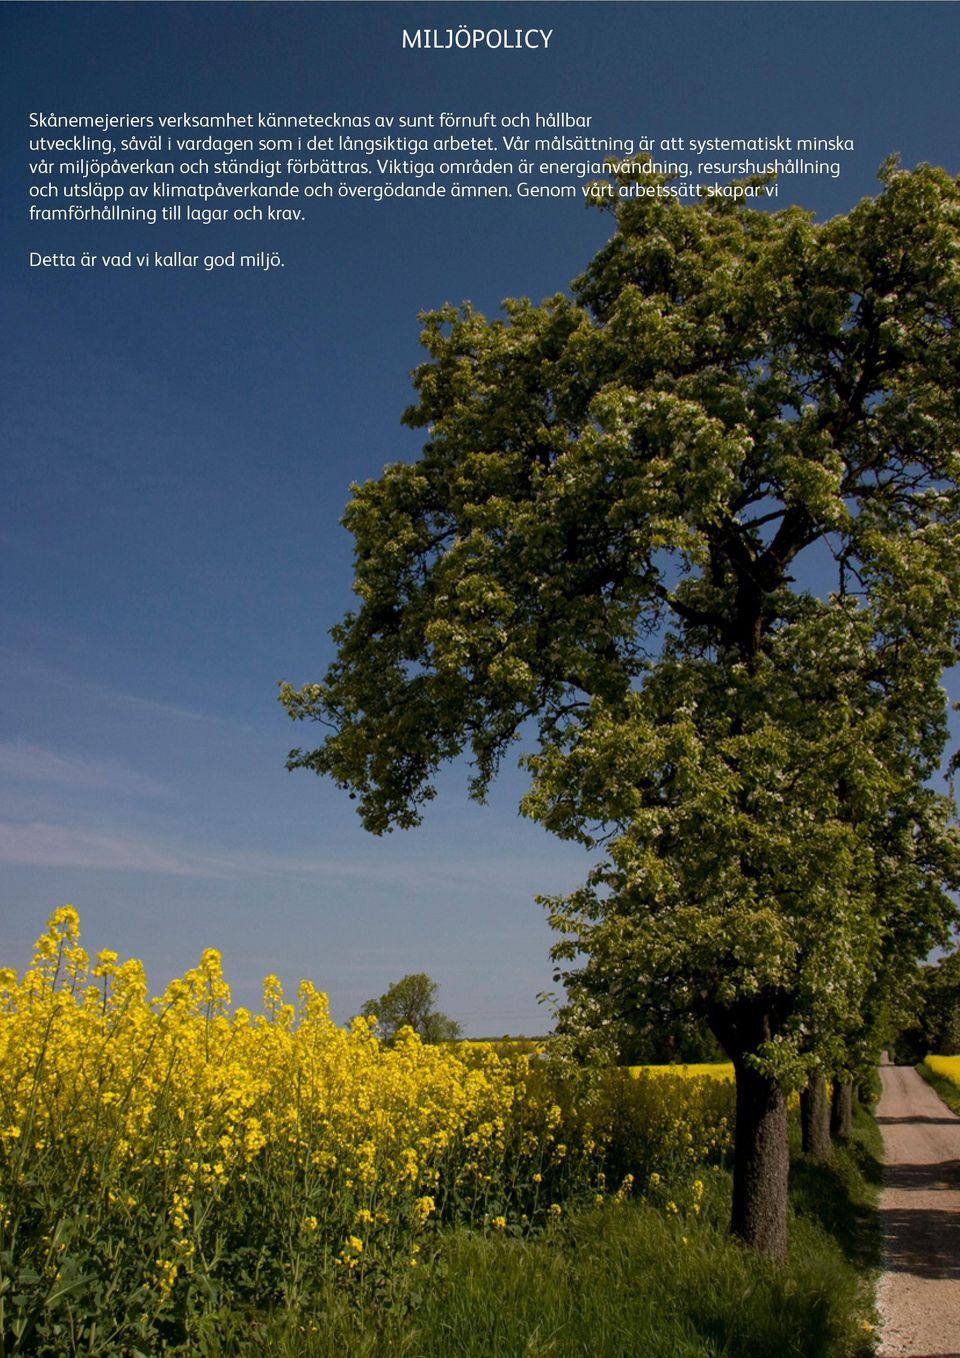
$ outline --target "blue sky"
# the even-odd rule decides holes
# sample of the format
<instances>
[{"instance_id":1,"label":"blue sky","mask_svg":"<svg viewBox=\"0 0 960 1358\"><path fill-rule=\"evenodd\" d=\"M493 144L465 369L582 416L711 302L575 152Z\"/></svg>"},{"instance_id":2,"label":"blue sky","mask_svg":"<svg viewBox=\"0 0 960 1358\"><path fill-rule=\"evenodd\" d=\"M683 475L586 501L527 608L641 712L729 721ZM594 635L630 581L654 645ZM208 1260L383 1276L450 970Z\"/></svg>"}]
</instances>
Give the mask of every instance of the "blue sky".
<instances>
[{"instance_id":1,"label":"blue sky","mask_svg":"<svg viewBox=\"0 0 960 1358\"><path fill-rule=\"evenodd\" d=\"M463 769L448 770L423 828L377 840L361 830L350 802L330 784L283 768L287 750L314 734L291 724L276 701L276 681L318 679L332 655L327 631L350 603L350 540L338 523L351 483L418 452L417 434L399 426L419 352L417 311L464 298L491 314L507 295L545 296L567 286L609 234L610 218L575 201L318 203L304 224L199 226L63 225L25 220L29 112L382 112L583 109L603 135L846 135L856 141L841 178L802 180L789 197L826 218L874 191L877 166L891 152L960 170L955 92L960 12L954 4L25 4L0 7L4 53L4 293L0 679L0 963L22 968L50 910L68 900L80 910L85 945L142 957L155 989L218 946L237 1002L256 1004L262 975L275 971L291 991L305 975L330 992L334 1017L343 1020L405 972L427 970L441 985L441 1004L472 1034L546 1030L550 1021L535 995L551 986L550 935L534 894L568 890L584 878L586 859L517 817L518 775L507 772L486 808L467 802ZM29 269L28 252L140 247L185 251L282 250L286 268L264 274ZM460 25L553 28L548 51L401 51L401 29Z\"/></svg>"}]
</instances>

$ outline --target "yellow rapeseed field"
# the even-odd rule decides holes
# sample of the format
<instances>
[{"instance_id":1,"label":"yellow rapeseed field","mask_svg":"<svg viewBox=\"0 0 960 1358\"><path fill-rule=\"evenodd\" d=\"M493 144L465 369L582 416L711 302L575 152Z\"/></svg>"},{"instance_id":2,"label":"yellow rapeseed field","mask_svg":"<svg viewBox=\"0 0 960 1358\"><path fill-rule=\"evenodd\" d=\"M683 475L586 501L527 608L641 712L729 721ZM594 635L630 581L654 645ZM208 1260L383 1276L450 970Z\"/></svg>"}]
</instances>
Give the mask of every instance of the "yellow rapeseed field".
<instances>
[{"instance_id":1,"label":"yellow rapeseed field","mask_svg":"<svg viewBox=\"0 0 960 1358\"><path fill-rule=\"evenodd\" d=\"M925 1063L933 1073L941 1076L960 1088L960 1056L956 1055L952 1056L928 1055L925 1059Z\"/></svg>"},{"instance_id":2,"label":"yellow rapeseed field","mask_svg":"<svg viewBox=\"0 0 960 1358\"><path fill-rule=\"evenodd\" d=\"M712 1063L691 1063L667 1065L652 1065L628 1067L629 1072L635 1079L644 1074L683 1079L704 1077L727 1082L734 1082L734 1068L732 1062L714 1062Z\"/></svg>"},{"instance_id":3,"label":"yellow rapeseed field","mask_svg":"<svg viewBox=\"0 0 960 1358\"><path fill-rule=\"evenodd\" d=\"M635 1183L672 1210L698 1212L704 1185L695 1170L729 1150L733 1089L711 1070L584 1072L474 1044L426 1046L408 1029L389 1047L376 1038L374 1020L357 1019L346 1029L330 1020L325 995L303 981L295 1005L286 1001L274 976L265 980L263 1013L230 1012L230 994L215 950L152 998L142 965L105 950L91 960L80 944L77 912L69 905L54 912L24 976L0 970L0 1338L4 1355L155 1351L159 1340L186 1338L196 1317L220 1305L300 1306L321 1277L363 1294L386 1295L401 1271L414 1269L439 1222L458 1222L497 1232L522 1232L559 1216L570 1202L623 1198Z\"/></svg>"}]
</instances>

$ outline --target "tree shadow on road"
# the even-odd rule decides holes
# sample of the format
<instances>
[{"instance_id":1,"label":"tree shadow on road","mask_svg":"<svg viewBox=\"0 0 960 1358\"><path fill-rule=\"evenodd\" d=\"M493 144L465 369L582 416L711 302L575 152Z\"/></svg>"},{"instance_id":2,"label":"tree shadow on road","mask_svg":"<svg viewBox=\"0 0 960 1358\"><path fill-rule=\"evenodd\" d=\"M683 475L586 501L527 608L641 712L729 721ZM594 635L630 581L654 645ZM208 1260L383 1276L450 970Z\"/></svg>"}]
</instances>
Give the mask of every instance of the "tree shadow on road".
<instances>
[{"instance_id":1,"label":"tree shadow on road","mask_svg":"<svg viewBox=\"0 0 960 1358\"><path fill-rule=\"evenodd\" d=\"M956 1115L948 1116L909 1115L904 1117L878 1116L876 1120L880 1126L887 1126L912 1124L957 1125L960 1120Z\"/></svg>"},{"instance_id":2,"label":"tree shadow on road","mask_svg":"<svg viewBox=\"0 0 960 1358\"><path fill-rule=\"evenodd\" d=\"M893 1208L880 1210L884 1242L884 1269L889 1272L910 1273L922 1278L940 1280L960 1280L960 1215L955 1211L920 1208L914 1209Z\"/></svg>"},{"instance_id":3,"label":"tree shadow on road","mask_svg":"<svg viewBox=\"0 0 960 1358\"><path fill-rule=\"evenodd\" d=\"M960 1159L949 1159L939 1162L917 1163L888 1163L884 1168L883 1183L886 1188L913 1191L960 1191Z\"/></svg>"}]
</instances>

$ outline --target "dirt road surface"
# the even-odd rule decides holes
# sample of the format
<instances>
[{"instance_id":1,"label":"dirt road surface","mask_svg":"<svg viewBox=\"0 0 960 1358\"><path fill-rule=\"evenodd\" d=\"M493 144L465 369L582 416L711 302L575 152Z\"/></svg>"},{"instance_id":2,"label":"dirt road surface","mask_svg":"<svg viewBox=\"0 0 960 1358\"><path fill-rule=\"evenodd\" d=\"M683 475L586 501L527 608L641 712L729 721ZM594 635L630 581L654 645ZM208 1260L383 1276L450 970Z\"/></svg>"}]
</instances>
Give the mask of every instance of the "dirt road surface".
<instances>
[{"instance_id":1,"label":"dirt road surface","mask_svg":"<svg viewBox=\"0 0 960 1358\"><path fill-rule=\"evenodd\" d=\"M883 1270L878 1295L882 1322L879 1358L960 1358L960 1122L912 1067L882 1066L883 1092L876 1112L885 1143L884 1185L880 1205L884 1244Z\"/></svg>"}]
</instances>

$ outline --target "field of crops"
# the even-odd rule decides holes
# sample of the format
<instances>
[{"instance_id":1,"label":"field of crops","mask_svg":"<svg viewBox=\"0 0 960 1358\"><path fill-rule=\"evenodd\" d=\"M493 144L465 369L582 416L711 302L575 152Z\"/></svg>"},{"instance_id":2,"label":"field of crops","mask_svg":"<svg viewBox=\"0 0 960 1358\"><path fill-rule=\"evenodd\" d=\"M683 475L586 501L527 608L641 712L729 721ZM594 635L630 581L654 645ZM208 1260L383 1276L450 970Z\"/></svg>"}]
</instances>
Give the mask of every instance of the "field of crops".
<instances>
[{"instance_id":1,"label":"field of crops","mask_svg":"<svg viewBox=\"0 0 960 1358\"><path fill-rule=\"evenodd\" d=\"M409 1031L392 1046L382 1045L365 1019L344 1030L330 1020L325 996L304 981L295 1005L286 1002L275 978L266 978L262 1014L231 1010L216 951L151 999L142 965L103 951L91 960L80 945L77 912L66 906L54 913L25 975L0 970L0 1319L3 1355L150 1352L187 1339L201 1316L218 1307L302 1308L321 1279L361 1298L386 1297L419 1265L441 1225L458 1223L493 1235L524 1235L556 1220L572 1206L646 1193L668 1214L697 1215L704 1190L704 1166L717 1165L730 1147L734 1089L707 1073L582 1072L472 1044L425 1046Z\"/></svg>"},{"instance_id":2,"label":"field of crops","mask_svg":"<svg viewBox=\"0 0 960 1358\"><path fill-rule=\"evenodd\" d=\"M960 1089L960 1056L956 1055L949 1056L929 1055L925 1059L925 1065L935 1074L949 1081Z\"/></svg>"},{"instance_id":3,"label":"field of crops","mask_svg":"<svg viewBox=\"0 0 960 1358\"><path fill-rule=\"evenodd\" d=\"M685 1079L708 1078L725 1082L734 1082L734 1068L732 1062L717 1062L715 1063L693 1063L681 1065L652 1065L627 1067L629 1073L635 1078L661 1076L674 1079L680 1076Z\"/></svg>"}]
</instances>

